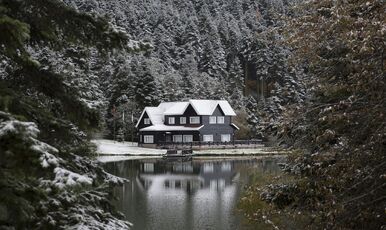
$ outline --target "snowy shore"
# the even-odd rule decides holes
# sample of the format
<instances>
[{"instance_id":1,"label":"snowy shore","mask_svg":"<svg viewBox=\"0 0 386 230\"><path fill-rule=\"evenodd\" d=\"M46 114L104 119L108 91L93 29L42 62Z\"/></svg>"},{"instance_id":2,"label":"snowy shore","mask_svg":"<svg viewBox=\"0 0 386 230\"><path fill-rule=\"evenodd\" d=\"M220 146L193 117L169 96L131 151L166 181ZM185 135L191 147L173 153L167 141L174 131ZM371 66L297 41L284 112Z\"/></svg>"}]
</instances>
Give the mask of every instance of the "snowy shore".
<instances>
[{"instance_id":1,"label":"snowy shore","mask_svg":"<svg viewBox=\"0 0 386 230\"><path fill-rule=\"evenodd\" d=\"M120 142L109 140L102 139L92 140L92 141L97 147L97 152L99 155L97 160L104 163L111 162L129 160L136 160L148 158L159 158L166 154L166 150L161 149L143 148L137 146L137 143L129 142ZM195 157L236 157L257 156L261 156L282 155L286 153L278 151L271 148L261 147L260 148L220 149L210 149L194 150L193 152Z\"/></svg>"},{"instance_id":2,"label":"snowy shore","mask_svg":"<svg viewBox=\"0 0 386 230\"><path fill-rule=\"evenodd\" d=\"M156 149L137 147L137 143L129 142L119 142L111 140L101 139L95 139L97 140L92 140L92 143L96 144L97 148L97 153L101 155L116 155L137 156L160 156L166 154L166 150L160 149Z\"/></svg>"},{"instance_id":3,"label":"snowy shore","mask_svg":"<svg viewBox=\"0 0 386 230\"><path fill-rule=\"evenodd\" d=\"M91 141L97 145L97 153L101 155L121 155L121 157L129 158L134 157L139 157L152 156L150 157L161 156L166 154L166 150L162 149L142 148L137 146L137 143L129 142L120 142L109 140L101 139ZM215 156L226 155L231 156L254 155L279 155L284 153L277 150L265 147L261 147L257 148L221 149L210 149L194 150L194 155L205 156Z\"/></svg>"}]
</instances>

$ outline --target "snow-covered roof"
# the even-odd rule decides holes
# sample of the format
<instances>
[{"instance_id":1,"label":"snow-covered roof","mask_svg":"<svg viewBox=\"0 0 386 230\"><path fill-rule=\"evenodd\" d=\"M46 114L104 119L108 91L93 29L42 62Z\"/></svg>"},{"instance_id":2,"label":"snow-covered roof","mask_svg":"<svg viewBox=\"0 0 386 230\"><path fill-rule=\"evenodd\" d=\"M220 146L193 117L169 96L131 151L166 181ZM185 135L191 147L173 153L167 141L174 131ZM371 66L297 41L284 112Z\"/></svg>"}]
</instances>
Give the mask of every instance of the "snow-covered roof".
<instances>
[{"instance_id":1,"label":"snow-covered roof","mask_svg":"<svg viewBox=\"0 0 386 230\"><path fill-rule=\"evenodd\" d=\"M139 120L138 121L136 125L137 128L141 120L145 113L146 111L146 113L150 119L153 125L158 124L163 124L164 115L163 114L164 110L158 107L145 107L145 108L142 113Z\"/></svg>"},{"instance_id":2,"label":"snow-covered roof","mask_svg":"<svg viewBox=\"0 0 386 230\"><path fill-rule=\"evenodd\" d=\"M231 123L231 127L232 125L235 129L239 130L240 128L233 123Z\"/></svg>"},{"instance_id":3,"label":"snow-covered roof","mask_svg":"<svg viewBox=\"0 0 386 230\"><path fill-rule=\"evenodd\" d=\"M190 103L198 115L212 115L218 104L218 101L216 100L189 100Z\"/></svg>"},{"instance_id":4,"label":"snow-covered roof","mask_svg":"<svg viewBox=\"0 0 386 230\"><path fill-rule=\"evenodd\" d=\"M163 110L161 108L155 107L148 107L146 110L147 113L153 125L158 124L163 124Z\"/></svg>"},{"instance_id":5,"label":"snow-covered roof","mask_svg":"<svg viewBox=\"0 0 386 230\"><path fill-rule=\"evenodd\" d=\"M189 100L189 102L192 106L198 115L212 115L215 110L219 104L221 109L224 113L224 115L229 116L236 116L236 114L228 102L224 100Z\"/></svg>"},{"instance_id":6,"label":"snow-covered roof","mask_svg":"<svg viewBox=\"0 0 386 230\"><path fill-rule=\"evenodd\" d=\"M236 116L236 114L231 106L228 102L229 101L222 100L220 102L219 100L219 105L222 110L223 111L225 115L230 116Z\"/></svg>"},{"instance_id":7,"label":"snow-covered roof","mask_svg":"<svg viewBox=\"0 0 386 230\"><path fill-rule=\"evenodd\" d=\"M193 108L196 111L197 115L211 115L219 105L225 116L236 116L236 114L228 102L224 100L190 100L187 102L164 102L160 103L157 107L146 107L143 111L136 125L137 128L145 113L148 115L151 121L152 125L159 125L164 123L164 115L182 115L190 104Z\"/></svg>"},{"instance_id":8,"label":"snow-covered roof","mask_svg":"<svg viewBox=\"0 0 386 230\"><path fill-rule=\"evenodd\" d=\"M140 129L140 131L193 131L200 130L203 126L203 125L198 127L194 127L178 126L171 126L160 124L156 125L154 125Z\"/></svg>"},{"instance_id":9,"label":"snow-covered roof","mask_svg":"<svg viewBox=\"0 0 386 230\"><path fill-rule=\"evenodd\" d=\"M165 106L163 105L167 104L171 106L165 110L164 115L179 115L184 113L189 104L189 102L170 102L168 103L162 103L158 106Z\"/></svg>"}]
</instances>

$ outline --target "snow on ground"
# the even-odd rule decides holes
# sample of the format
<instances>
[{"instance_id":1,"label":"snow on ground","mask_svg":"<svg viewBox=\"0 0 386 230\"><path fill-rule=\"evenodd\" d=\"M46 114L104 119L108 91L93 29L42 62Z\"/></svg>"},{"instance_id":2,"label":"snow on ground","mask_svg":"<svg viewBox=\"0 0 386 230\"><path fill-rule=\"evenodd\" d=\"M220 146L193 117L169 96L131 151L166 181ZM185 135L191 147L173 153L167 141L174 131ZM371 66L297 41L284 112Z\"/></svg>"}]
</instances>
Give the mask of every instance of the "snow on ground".
<instances>
[{"instance_id":1,"label":"snow on ground","mask_svg":"<svg viewBox=\"0 0 386 230\"><path fill-rule=\"evenodd\" d=\"M165 154L166 154L166 150L161 149L143 148L137 146L137 143L127 142L120 142L109 140L101 139L91 141L97 145L97 153L104 156L100 156L96 159L101 162L110 162L127 160L142 159L152 157L160 157ZM244 155L275 155L286 154L271 148L263 147L258 148L249 148L227 149L211 149L193 150L194 155L203 155L201 156L209 155L213 156L220 155L227 155L231 156Z\"/></svg>"},{"instance_id":2,"label":"snow on ground","mask_svg":"<svg viewBox=\"0 0 386 230\"><path fill-rule=\"evenodd\" d=\"M166 154L166 150L158 149L145 148L139 147L138 148L137 143L129 142L119 142L111 140L101 139L97 139L99 140L92 140L93 143L97 145L97 153L98 153L102 155L126 155L147 156L159 156L165 154Z\"/></svg>"},{"instance_id":3,"label":"snow on ground","mask_svg":"<svg viewBox=\"0 0 386 230\"><path fill-rule=\"evenodd\" d=\"M98 161L103 163L114 162L130 160L140 160L150 158L154 159L155 158L161 158L161 156L121 156L117 155L111 156L103 155L105 156L101 156L97 157L97 159Z\"/></svg>"}]
</instances>

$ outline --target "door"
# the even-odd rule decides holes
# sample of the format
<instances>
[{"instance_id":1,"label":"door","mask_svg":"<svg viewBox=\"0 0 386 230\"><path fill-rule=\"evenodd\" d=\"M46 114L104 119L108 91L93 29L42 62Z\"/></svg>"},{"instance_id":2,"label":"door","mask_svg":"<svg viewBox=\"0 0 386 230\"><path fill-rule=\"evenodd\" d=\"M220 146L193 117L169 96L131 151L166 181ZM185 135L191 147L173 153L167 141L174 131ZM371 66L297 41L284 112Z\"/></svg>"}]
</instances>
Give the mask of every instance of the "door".
<instances>
[{"instance_id":1,"label":"door","mask_svg":"<svg viewBox=\"0 0 386 230\"><path fill-rule=\"evenodd\" d=\"M165 139L166 142L172 142L172 139L171 134L166 134Z\"/></svg>"}]
</instances>

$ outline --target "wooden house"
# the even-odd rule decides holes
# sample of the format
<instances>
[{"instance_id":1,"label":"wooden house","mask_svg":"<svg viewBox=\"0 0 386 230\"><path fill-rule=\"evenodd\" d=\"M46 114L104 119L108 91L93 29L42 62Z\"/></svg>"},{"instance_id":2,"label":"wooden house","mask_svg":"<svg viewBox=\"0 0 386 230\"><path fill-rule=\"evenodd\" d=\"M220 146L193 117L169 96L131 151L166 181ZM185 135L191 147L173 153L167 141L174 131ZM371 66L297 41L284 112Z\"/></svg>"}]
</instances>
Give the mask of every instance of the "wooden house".
<instances>
[{"instance_id":1,"label":"wooden house","mask_svg":"<svg viewBox=\"0 0 386 230\"><path fill-rule=\"evenodd\" d=\"M203 142L207 143L214 142L229 142L234 140L234 133L238 128L232 121L232 117L236 116L236 114L228 102L224 100L190 100L186 102L165 102L161 103L156 107L146 107L143 111L136 125L139 130L139 146L154 147L161 143L180 143Z\"/></svg>"}]
</instances>

